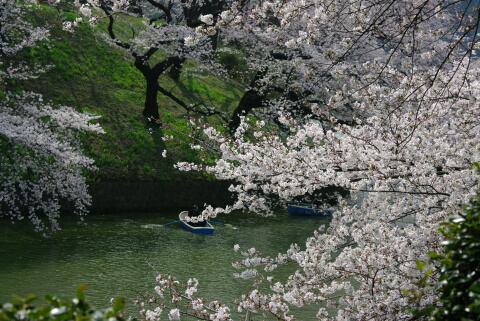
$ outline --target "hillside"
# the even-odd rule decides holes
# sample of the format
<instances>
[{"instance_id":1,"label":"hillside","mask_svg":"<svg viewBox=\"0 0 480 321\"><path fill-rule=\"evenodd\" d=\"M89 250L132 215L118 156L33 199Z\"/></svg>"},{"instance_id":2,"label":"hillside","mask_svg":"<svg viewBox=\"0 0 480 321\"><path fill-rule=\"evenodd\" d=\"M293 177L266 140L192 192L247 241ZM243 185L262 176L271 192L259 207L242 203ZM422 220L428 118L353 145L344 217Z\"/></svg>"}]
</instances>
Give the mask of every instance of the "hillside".
<instances>
[{"instance_id":1,"label":"hillside","mask_svg":"<svg viewBox=\"0 0 480 321\"><path fill-rule=\"evenodd\" d=\"M11 81L5 89L12 92L26 90L33 91L44 95L44 99L55 104L70 106L80 111L88 111L102 116L99 122L106 132L103 136L93 135L83 138L86 154L95 160L99 171L87 173L87 179L97 181L155 181L183 179L207 179L196 174L179 173L172 166L178 160L193 160L197 157L189 148L187 144L172 144L161 139L162 133L156 130L152 135L149 130L151 126L141 114L144 102L145 80L133 65L131 57L114 46L106 44L99 35L102 29L102 24L95 30L83 24L74 34L62 30L56 9L45 6L38 10L34 10L29 18L37 24L51 26L51 43L25 52L22 58L30 62L39 62L45 65L54 65L48 72L34 80L24 81ZM232 110L240 99L241 87L238 83L216 78L200 72L196 72L194 64L188 63L189 74L199 77L183 76L177 83L165 75L160 81L163 88L175 88L177 95L182 95L182 99L187 102L210 101L222 106L225 111ZM187 131L185 111L168 98L159 95L160 114L161 121L170 125L180 131ZM166 148L169 157L164 158L161 154ZM210 122L220 124L218 119L209 119Z\"/></svg>"}]
</instances>

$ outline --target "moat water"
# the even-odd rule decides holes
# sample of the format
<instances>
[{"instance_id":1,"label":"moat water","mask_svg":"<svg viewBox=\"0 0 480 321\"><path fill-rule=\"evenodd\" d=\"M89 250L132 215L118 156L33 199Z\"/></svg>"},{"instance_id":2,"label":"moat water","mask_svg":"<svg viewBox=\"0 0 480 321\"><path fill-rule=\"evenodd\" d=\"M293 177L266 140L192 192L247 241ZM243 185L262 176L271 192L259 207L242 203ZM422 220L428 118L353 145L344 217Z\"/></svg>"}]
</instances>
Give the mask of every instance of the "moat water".
<instances>
[{"instance_id":1,"label":"moat water","mask_svg":"<svg viewBox=\"0 0 480 321\"><path fill-rule=\"evenodd\" d=\"M234 229L214 224L216 232L212 235L194 234L183 229L179 223L163 227L160 225L179 220L177 212L107 214L86 216L87 227L78 225L75 216L63 216L60 222L62 230L46 238L35 232L29 222L19 222L12 224L7 220L0 220L0 301L3 303L11 299L13 295L24 297L33 294L41 298L46 294L55 294L66 299L74 297L76 288L81 284L87 284L85 292L88 302L98 308L108 307L111 297L125 296L127 303L136 299L136 294L130 287L142 292L154 292L156 272L173 274L182 282L194 277L199 280L198 296L220 301L234 308L234 301L250 291L252 281L234 278L232 274L242 272L232 267L232 263L244 257L233 249L238 243L242 249L257 248L264 255L276 256L280 252L284 253L293 242L303 248L306 238L313 235L315 229L330 222L330 217L291 217L286 210L281 210L273 217L266 218L253 214L235 213L218 217L216 221L231 224ZM298 314L299 320L313 319L319 307L308 307ZM293 265L280 269L274 276L279 282L298 267ZM127 310L135 312L136 307L130 305ZM104 272L110 277L98 277Z\"/></svg>"}]
</instances>

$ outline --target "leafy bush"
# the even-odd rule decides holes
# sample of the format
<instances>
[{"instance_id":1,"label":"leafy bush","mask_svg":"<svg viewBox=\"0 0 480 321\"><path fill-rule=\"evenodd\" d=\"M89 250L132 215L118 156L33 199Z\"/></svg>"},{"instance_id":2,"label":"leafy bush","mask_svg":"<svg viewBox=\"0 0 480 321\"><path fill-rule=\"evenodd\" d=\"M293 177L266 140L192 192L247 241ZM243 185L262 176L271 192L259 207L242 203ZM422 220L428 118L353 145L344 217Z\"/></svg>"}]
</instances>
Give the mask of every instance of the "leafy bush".
<instances>
[{"instance_id":1,"label":"leafy bush","mask_svg":"<svg viewBox=\"0 0 480 321\"><path fill-rule=\"evenodd\" d=\"M434 316L435 320L458 320L467 321L480 320L480 205L480 192L476 195L465 208L464 213L456 215L446 224L446 228L441 230L447 240L445 256L439 256L433 257L442 263L442 276L439 278L442 285L442 295L440 301L443 305L435 311Z\"/></svg>"},{"instance_id":2,"label":"leafy bush","mask_svg":"<svg viewBox=\"0 0 480 321\"><path fill-rule=\"evenodd\" d=\"M123 309L124 311L123 298L119 298L115 300L111 308L100 310L93 309L85 300L85 296L83 292L86 286L82 285L77 288L75 300L65 301L55 296L44 296L48 303L44 306L36 308L32 303L37 299L34 295L26 298L14 298L9 303L5 303L0 309L0 321L15 320L33 321L38 320L50 320L54 321L67 320L87 321L88 320L107 320L111 321L118 320L124 320Z\"/></svg>"}]
</instances>

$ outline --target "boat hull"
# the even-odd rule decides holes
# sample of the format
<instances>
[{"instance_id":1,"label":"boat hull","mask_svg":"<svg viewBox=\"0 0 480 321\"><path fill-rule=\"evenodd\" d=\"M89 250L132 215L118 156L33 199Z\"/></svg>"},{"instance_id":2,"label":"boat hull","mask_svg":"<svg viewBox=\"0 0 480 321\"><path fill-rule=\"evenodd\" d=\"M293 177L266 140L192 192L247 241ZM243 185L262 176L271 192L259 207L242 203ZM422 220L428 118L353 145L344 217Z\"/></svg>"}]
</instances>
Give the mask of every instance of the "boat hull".
<instances>
[{"instance_id":1,"label":"boat hull","mask_svg":"<svg viewBox=\"0 0 480 321\"><path fill-rule=\"evenodd\" d=\"M320 209L316 209L314 208L309 204L297 203L299 204L289 204L288 206L288 210L291 215L298 215L317 216L325 216L330 215L334 212L333 211Z\"/></svg>"},{"instance_id":2,"label":"boat hull","mask_svg":"<svg viewBox=\"0 0 480 321\"><path fill-rule=\"evenodd\" d=\"M214 229L212 225L208 222L207 221L206 226L202 227L193 226L189 224L186 220L187 215L188 217L188 211L184 211L180 213L179 217L182 222L181 223L183 228L191 232L199 234L212 234L214 233Z\"/></svg>"}]
</instances>

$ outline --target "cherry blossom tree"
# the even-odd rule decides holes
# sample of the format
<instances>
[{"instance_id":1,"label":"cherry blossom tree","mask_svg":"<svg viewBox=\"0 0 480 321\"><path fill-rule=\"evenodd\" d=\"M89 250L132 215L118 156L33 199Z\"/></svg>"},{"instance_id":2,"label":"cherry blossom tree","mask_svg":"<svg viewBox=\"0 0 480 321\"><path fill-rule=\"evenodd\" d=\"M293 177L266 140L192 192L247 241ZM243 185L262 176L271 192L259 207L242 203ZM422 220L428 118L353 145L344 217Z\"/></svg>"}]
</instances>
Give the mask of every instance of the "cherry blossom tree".
<instances>
[{"instance_id":1,"label":"cherry blossom tree","mask_svg":"<svg viewBox=\"0 0 480 321\"><path fill-rule=\"evenodd\" d=\"M455 47L463 45L475 31L475 24L467 21L467 14L472 11L469 3L464 10L462 18L457 20L462 28L451 23L455 5L463 1L442 2L432 1L417 2L409 1L371 1L351 3L347 1L322 2L309 4L302 1L276 2L257 0L253 1L100 1L76 2L82 17L64 24L66 29L71 29L86 18L94 26L102 19L108 19L107 33L109 41L127 51L135 59L135 66L145 77L147 85L143 115L150 118L159 119L157 96L159 92L184 108L187 113L193 112L204 116L217 115L227 124L232 133L239 125L241 117L255 111L263 118L278 121L278 111L286 109L298 115L299 120L307 115L328 125L331 116L344 123L352 122L354 99L344 96L347 102L327 111L324 107L331 97L351 86L351 82L356 81L356 87L386 80L382 75L388 68L375 74L362 63L374 60L407 73L413 66L404 57L409 57L415 61L415 68L428 68L434 65L442 66L449 61L444 60ZM202 101L190 105L170 88L160 86L159 78L167 73L177 80L187 59L195 60L198 68L206 68L213 74L226 76L225 70L215 59L215 51L231 51L237 46L246 57L249 72L242 97L232 115L226 115L220 106L213 106ZM145 23L141 26L130 23L131 35L118 34L114 26L127 23L130 15L143 16ZM466 53L471 56L473 47ZM314 111L321 107L323 112Z\"/></svg>"},{"instance_id":2,"label":"cherry blossom tree","mask_svg":"<svg viewBox=\"0 0 480 321\"><path fill-rule=\"evenodd\" d=\"M133 57L135 66L145 78L146 82L145 104L143 112L144 116L158 120L159 116L158 93L167 96L186 110L206 115L221 115L219 111L208 108L202 104L190 105L183 101L181 97L177 96L168 88L161 87L158 79L166 74L175 80L179 79L184 64L187 59L195 60L201 68L202 63L210 64L212 53L216 48L218 36L211 26L217 18L218 14L227 7L229 0L210 0L206 1L186 0L173 0L169 1L153 0L125 1L121 0L109 1L99 1L75 2L81 17L72 22L68 21L64 23L64 29L73 31L74 27L85 20L95 27L100 20L108 20L106 31L109 36L103 37L109 42L123 49ZM116 27L123 24L131 27L132 33L127 35L118 33ZM135 16L143 19L143 24L129 24L128 16ZM200 28L204 31L205 35L192 38Z\"/></svg>"},{"instance_id":3,"label":"cherry blossom tree","mask_svg":"<svg viewBox=\"0 0 480 321\"><path fill-rule=\"evenodd\" d=\"M292 320L291 306L301 307L307 304L318 304L318 319L357 320L406 320L421 318L423 310L439 304L438 267L429 261L428 252L443 253L443 235L437 231L440 225L478 190L478 175L472 165L479 160L480 139L479 116L479 64L476 56L478 27L478 6L470 1L340 1L258 1L246 11L241 3L222 14L215 28L247 26L256 36L278 42L280 46L309 52L312 59L296 59L298 83L324 100L312 103L312 113L329 120L329 124L308 117L302 120L288 108L276 109L282 126L275 132L271 123L243 116L233 138L207 126L203 132L208 143L194 146L199 149L210 149L219 156L214 165L179 163L178 169L206 171L221 179L236 180L229 190L237 193L237 201L229 208L207 208L203 213L203 219L238 209L270 214L271 208L330 185L340 186L350 191L350 198L340 198L329 228L322 227L307 239L303 249L296 245L277 257L262 257L255 248L243 251L246 258L234 265L244 270L239 277L257 277L256 283L271 282L270 291L266 292L257 287L238 302L239 311L264 312L282 320ZM276 282L271 272L288 262L296 262L300 268L284 282ZM351 109L350 123L340 123L332 110ZM334 308L337 313L329 314L329 308ZM333 77L336 81L322 81ZM420 311L415 317L412 310Z\"/></svg>"},{"instance_id":4,"label":"cherry blossom tree","mask_svg":"<svg viewBox=\"0 0 480 321\"><path fill-rule=\"evenodd\" d=\"M257 2L249 1L239 4L229 1L137 1L133 2L121 1L90 1L83 4L76 2L81 17L72 22L65 22L65 29L71 30L86 19L93 25L97 25L100 20L108 20L106 40L123 49L133 57L137 69L144 75L147 85L143 115L155 119L159 118L157 98L158 93L166 96L182 107L188 113L195 113L205 116L217 115L227 124L232 133L240 124L240 116L248 114L255 110L261 110L262 117L277 120L277 109L289 108L303 115L308 114L313 117L320 118L318 114L311 113L311 105L324 99L325 92L314 92L306 85L300 65L306 63L311 64L315 59L309 51L303 48L289 46L278 46L278 39L267 37L264 33L251 32L258 29L258 14L253 15L256 19L247 19L234 25L222 23L232 15L231 11L221 11L228 8L238 8L243 12L256 9ZM201 100L190 105L173 90L163 87L159 82L160 77L168 75L178 81L186 59L195 60L197 70L207 69L210 74L220 77L229 77L224 66L218 62L217 55L225 52L238 54L245 57L247 67L243 94L232 114L228 116L223 110L222 106L214 106ZM129 35L119 34L115 29L117 25L128 23L128 17L134 15L144 19L144 25L129 24L133 32ZM270 23L261 22L260 27L271 30ZM321 51L328 52L329 45L323 44ZM192 74L183 72L185 78L194 77ZM277 19L272 24L281 29ZM327 72L324 78L328 80L332 76Z\"/></svg>"},{"instance_id":5,"label":"cherry blossom tree","mask_svg":"<svg viewBox=\"0 0 480 321\"><path fill-rule=\"evenodd\" d=\"M238 32L228 32L238 41L240 37L247 48L254 48L253 53L256 58L252 63L252 68L261 71L250 87L257 101L251 99L241 110L246 114L255 107L262 107L275 117L279 111L285 110L320 120L326 125L333 116L344 123L352 120L354 98L347 94L346 89L359 88L375 82L386 82L389 68L393 68L404 73L411 73L413 65L409 60L414 61L415 70L425 70L434 66L448 65L448 55L458 45L470 45L463 40L471 38L475 28L462 19L455 19L453 14L455 2L438 3L434 1L415 2L409 1L323 1L313 4L303 1L243 1L223 13L215 27L223 31L230 28ZM339 92L343 92L344 103L325 109L325 104ZM363 63L375 61L387 68L378 68L377 73ZM463 29L451 23L455 21L466 25ZM236 113L237 118L232 129L236 128L241 113ZM462 14L466 15L472 9L467 6ZM469 47L465 54L471 55L473 47ZM267 98L272 91L278 95L270 95L272 99ZM321 113L313 109L322 108ZM445 28L446 24L454 29Z\"/></svg>"},{"instance_id":6,"label":"cherry blossom tree","mask_svg":"<svg viewBox=\"0 0 480 321\"><path fill-rule=\"evenodd\" d=\"M12 222L26 218L30 220L38 232L47 229L55 230L60 229L57 220L60 214L61 202L72 202L75 213L82 216L87 213L87 207L91 201L82 172L84 168L93 168L93 160L83 156L79 134L85 132L104 133L100 126L91 122L99 117L86 113L78 113L74 109L63 106L57 107L43 101L42 96L31 92L17 93L4 92L0 105L0 216L12 218ZM26 48L33 47L38 43L48 41L48 30L40 27L35 28L23 18L26 13L27 4L12 0L5 0L0 5L1 28L0 33L2 41L0 46L1 62L0 78L3 83L11 79L29 79L46 70L45 66L28 65L21 60L22 53ZM44 216L48 219L49 226L45 223Z\"/></svg>"}]
</instances>

